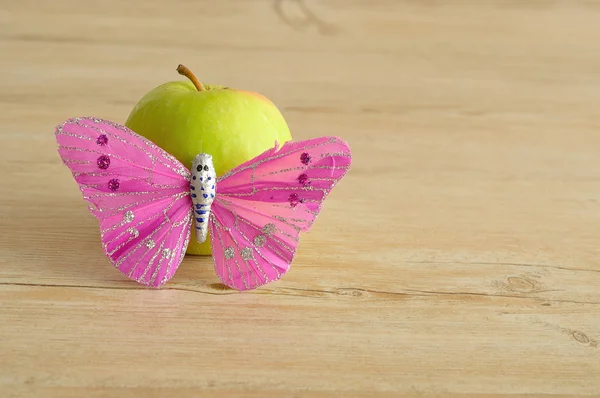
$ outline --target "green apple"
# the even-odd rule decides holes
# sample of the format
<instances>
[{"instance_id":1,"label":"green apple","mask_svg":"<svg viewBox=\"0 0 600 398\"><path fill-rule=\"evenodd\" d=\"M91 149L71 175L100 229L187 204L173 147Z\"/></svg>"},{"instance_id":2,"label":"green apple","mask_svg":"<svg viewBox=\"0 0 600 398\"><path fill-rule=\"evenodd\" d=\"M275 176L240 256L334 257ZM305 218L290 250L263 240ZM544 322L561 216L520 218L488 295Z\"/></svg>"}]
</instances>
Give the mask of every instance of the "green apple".
<instances>
[{"instance_id":1,"label":"green apple","mask_svg":"<svg viewBox=\"0 0 600 398\"><path fill-rule=\"evenodd\" d=\"M253 92L198 82L194 75L181 64L177 69L179 73L188 77L191 81L176 81L163 84L148 92L137 104L131 112L125 124L128 128L150 140L174 156L189 169L195 155L199 153L208 153L212 155L217 177L242 163L255 157L273 146L276 140L280 145L292 139L288 126L281 113L273 103L262 95ZM202 245L195 242L193 230L187 250L187 254L210 254L210 237Z\"/></svg>"}]
</instances>

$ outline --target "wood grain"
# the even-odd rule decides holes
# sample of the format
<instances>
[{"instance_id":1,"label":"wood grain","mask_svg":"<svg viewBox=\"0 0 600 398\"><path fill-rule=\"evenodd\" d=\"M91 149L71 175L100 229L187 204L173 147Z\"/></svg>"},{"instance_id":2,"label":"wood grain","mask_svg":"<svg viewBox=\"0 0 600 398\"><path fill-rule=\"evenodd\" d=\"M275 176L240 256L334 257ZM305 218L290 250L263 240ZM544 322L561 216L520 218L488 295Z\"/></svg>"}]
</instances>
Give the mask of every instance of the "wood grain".
<instances>
[{"instance_id":1,"label":"wood grain","mask_svg":"<svg viewBox=\"0 0 600 398\"><path fill-rule=\"evenodd\" d=\"M600 1L372 1L368 0L242 1L47 1L0 1L0 395L7 397L245 396L249 397L600 396L600 133ZM123 122L138 99L157 84L179 79L174 70L179 62L193 68L203 81L262 92L279 106L297 140L330 133L344 137L353 148L354 166L343 182L333 191L315 227L303 237L292 271L281 281L244 295L219 286L210 258L187 257L173 280L161 291L151 291L126 280L103 258L97 229L67 169L60 163L53 134L54 126L70 116L92 115Z\"/></svg>"}]
</instances>

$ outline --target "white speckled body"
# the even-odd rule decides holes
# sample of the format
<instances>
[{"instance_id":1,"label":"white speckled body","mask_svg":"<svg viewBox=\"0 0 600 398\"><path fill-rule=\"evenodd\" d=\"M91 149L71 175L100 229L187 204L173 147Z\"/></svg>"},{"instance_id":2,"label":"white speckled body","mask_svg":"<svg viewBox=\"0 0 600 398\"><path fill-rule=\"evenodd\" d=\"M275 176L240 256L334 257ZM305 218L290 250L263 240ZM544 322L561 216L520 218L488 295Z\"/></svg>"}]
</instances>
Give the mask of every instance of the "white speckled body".
<instances>
[{"instance_id":1,"label":"white speckled body","mask_svg":"<svg viewBox=\"0 0 600 398\"><path fill-rule=\"evenodd\" d=\"M208 229L208 222L212 203L216 193L216 176L212 160L212 156L208 154L202 153L195 156L192 166L192 178L190 186L191 195L194 206L194 213L196 233L196 240L200 243L205 242Z\"/></svg>"}]
</instances>

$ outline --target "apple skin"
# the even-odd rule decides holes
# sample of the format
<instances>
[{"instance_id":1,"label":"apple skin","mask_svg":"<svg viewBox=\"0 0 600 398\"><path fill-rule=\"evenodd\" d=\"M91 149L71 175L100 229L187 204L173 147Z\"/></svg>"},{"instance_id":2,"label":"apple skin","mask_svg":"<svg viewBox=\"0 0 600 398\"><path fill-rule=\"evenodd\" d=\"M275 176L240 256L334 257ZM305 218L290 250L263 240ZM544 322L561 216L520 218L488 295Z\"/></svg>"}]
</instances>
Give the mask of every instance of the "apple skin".
<instances>
[{"instance_id":1,"label":"apple skin","mask_svg":"<svg viewBox=\"0 0 600 398\"><path fill-rule=\"evenodd\" d=\"M131 112L125 124L128 128L150 140L175 157L189 169L194 157L199 153L208 153L212 155L216 174L219 176L273 147L276 140L280 145L292 139L287 123L275 105L262 95L248 91L232 89L204 83L205 91L198 91L190 81L176 81L163 84L150 91L139 101ZM211 253L210 238L200 245L195 239L195 234L192 232L186 254L207 255Z\"/></svg>"}]
</instances>

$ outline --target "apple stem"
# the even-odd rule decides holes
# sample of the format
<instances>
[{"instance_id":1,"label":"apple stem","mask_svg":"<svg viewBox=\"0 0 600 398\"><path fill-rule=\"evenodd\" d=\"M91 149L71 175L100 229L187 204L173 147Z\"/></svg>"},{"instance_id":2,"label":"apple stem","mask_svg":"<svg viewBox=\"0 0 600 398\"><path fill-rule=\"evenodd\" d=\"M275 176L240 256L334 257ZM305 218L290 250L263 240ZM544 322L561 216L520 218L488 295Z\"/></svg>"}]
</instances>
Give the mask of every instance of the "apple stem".
<instances>
[{"instance_id":1,"label":"apple stem","mask_svg":"<svg viewBox=\"0 0 600 398\"><path fill-rule=\"evenodd\" d=\"M205 89L204 85L200 82L198 80L194 74L185 66L181 64L179 64L176 70L179 74L184 76L188 78L194 85L198 91L205 91Z\"/></svg>"}]
</instances>

